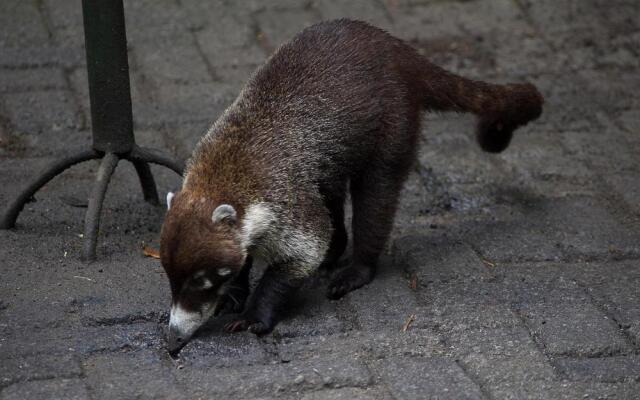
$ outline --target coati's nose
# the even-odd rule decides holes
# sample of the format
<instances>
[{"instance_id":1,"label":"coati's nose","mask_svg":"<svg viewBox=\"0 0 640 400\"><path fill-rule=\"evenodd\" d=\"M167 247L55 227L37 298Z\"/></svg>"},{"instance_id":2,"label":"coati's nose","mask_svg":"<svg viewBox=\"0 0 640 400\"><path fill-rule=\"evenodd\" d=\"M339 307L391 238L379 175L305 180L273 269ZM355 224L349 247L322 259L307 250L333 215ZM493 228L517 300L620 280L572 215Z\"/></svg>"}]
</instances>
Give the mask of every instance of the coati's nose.
<instances>
[{"instance_id":1,"label":"coati's nose","mask_svg":"<svg viewBox=\"0 0 640 400\"><path fill-rule=\"evenodd\" d=\"M188 340L180 334L177 330L170 328L167 339L168 345L168 351L170 355L174 356L178 354L180 350L184 347Z\"/></svg>"}]
</instances>

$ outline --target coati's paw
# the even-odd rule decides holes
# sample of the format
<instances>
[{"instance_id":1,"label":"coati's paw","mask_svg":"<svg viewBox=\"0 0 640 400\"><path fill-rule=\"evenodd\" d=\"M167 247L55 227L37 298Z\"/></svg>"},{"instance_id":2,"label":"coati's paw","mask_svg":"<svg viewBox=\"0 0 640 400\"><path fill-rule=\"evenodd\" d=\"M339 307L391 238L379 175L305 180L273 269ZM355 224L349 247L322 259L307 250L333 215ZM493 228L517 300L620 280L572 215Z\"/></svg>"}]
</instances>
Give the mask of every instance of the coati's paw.
<instances>
[{"instance_id":1,"label":"coati's paw","mask_svg":"<svg viewBox=\"0 0 640 400\"><path fill-rule=\"evenodd\" d=\"M370 282L373 278L374 273L373 268L360 264L352 265L336 273L328 287L327 293L327 297L334 300L338 299L350 292L361 287Z\"/></svg>"},{"instance_id":2,"label":"coati's paw","mask_svg":"<svg viewBox=\"0 0 640 400\"><path fill-rule=\"evenodd\" d=\"M232 321L228 323L223 327L226 332L235 332L248 331L257 335L265 334L270 332L273 327L268 325L264 322L260 321L255 318L247 316L240 316L239 319Z\"/></svg>"}]
</instances>

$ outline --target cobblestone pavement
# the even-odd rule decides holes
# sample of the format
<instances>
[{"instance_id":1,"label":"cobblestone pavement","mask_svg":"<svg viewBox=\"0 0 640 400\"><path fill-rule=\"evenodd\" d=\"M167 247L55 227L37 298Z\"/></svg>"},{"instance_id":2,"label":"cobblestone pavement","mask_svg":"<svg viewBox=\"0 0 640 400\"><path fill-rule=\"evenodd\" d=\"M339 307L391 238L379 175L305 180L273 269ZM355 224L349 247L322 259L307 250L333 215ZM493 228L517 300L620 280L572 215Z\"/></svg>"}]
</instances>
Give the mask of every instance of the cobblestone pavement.
<instances>
[{"instance_id":1,"label":"cobblestone pavement","mask_svg":"<svg viewBox=\"0 0 640 400\"><path fill-rule=\"evenodd\" d=\"M320 277L301 293L291 316L266 337L222 334L216 320L173 361L165 351L164 335L169 299L168 284L158 260L142 257L142 242L156 246L164 210L144 204L132 166L121 164L107 195L99 246L99 261L88 265L78 262L85 202L97 166L91 163L73 168L47 186L23 212L16 230L0 232L0 399L168 398L310 399L551 399L640 398L640 80L640 4L635 0L380 0L376 1L290 0L249 1L129 0L126 4L136 132L139 142L185 157L206 128L234 98L253 69L278 45L303 27L320 20L344 16L367 20L409 41L437 63L456 72L488 81L533 81L547 97L543 118L518 132L509 150L497 156L482 153L472 139L473 119L454 115L425 116L419 164L407 184L394 235L379 275L372 284L335 302L325 299ZM22 184L48 162L91 140L79 1L62 0L2 0L0 12L0 204L5 204ZM180 179L164 169L154 169L161 192L179 187ZM405 332L401 329L411 314L416 317Z\"/></svg>"}]
</instances>

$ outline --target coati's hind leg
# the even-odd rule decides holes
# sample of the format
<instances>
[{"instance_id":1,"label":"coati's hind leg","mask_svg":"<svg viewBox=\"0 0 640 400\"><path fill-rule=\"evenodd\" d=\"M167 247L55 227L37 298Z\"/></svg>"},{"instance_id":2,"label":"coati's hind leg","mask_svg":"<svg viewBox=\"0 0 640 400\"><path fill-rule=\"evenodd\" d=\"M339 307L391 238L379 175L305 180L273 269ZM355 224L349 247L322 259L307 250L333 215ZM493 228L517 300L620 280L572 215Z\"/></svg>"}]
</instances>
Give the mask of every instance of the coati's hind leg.
<instances>
[{"instance_id":1,"label":"coati's hind leg","mask_svg":"<svg viewBox=\"0 0 640 400\"><path fill-rule=\"evenodd\" d=\"M328 250L326 255L322 263L319 268L320 271L325 272L330 272L335 269L341 256L342 256L346 248L348 241L348 237L344 222L344 195L327 198L326 200L326 204L329 211L333 231Z\"/></svg>"},{"instance_id":2,"label":"coati's hind leg","mask_svg":"<svg viewBox=\"0 0 640 400\"><path fill-rule=\"evenodd\" d=\"M375 274L377 262L392 228L398 198L408 171L408 165L390 165L382 163L379 167L369 166L364 174L351 182L351 191L353 207L353 219L352 223L353 239L353 259L351 265L340 271L333 278L328 288L327 296L332 299L339 299L347 293L368 283L372 280Z\"/></svg>"}]
</instances>

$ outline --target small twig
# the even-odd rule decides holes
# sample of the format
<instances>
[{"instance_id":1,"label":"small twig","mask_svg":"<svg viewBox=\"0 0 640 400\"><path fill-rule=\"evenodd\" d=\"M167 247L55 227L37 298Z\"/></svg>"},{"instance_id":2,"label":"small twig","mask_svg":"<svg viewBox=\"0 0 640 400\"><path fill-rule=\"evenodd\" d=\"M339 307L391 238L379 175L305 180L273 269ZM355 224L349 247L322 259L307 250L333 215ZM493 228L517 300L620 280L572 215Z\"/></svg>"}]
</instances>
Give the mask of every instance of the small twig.
<instances>
[{"instance_id":1,"label":"small twig","mask_svg":"<svg viewBox=\"0 0 640 400\"><path fill-rule=\"evenodd\" d=\"M494 266L495 268L496 264L486 259L482 258L481 261L486 265L493 268Z\"/></svg>"},{"instance_id":2,"label":"small twig","mask_svg":"<svg viewBox=\"0 0 640 400\"><path fill-rule=\"evenodd\" d=\"M73 276L73 278L82 279L92 282L94 282L94 280L90 278L82 276Z\"/></svg>"},{"instance_id":3,"label":"small twig","mask_svg":"<svg viewBox=\"0 0 640 400\"><path fill-rule=\"evenodd\" d=\"M156 249L148 246L143 246L142 252L143 250L143 255L149 257L153 258L160 259L160 255L159 250Z\"/></svg>"},{"instance_id":4,"label":"small twig","mask_svg":"<svg viewBox=\"0 0 640 400\"><path fill-rule=\"evenodd\" d=\"M401 330L403 331L401 332L406 332L409 328L411 324L415 321L416 317L416 315L415 314L411 314L407 319L403 325Z\"/></svg>"}]
</instances>

